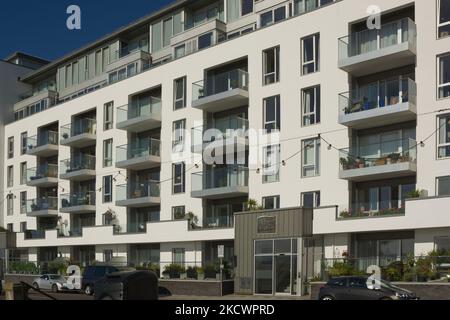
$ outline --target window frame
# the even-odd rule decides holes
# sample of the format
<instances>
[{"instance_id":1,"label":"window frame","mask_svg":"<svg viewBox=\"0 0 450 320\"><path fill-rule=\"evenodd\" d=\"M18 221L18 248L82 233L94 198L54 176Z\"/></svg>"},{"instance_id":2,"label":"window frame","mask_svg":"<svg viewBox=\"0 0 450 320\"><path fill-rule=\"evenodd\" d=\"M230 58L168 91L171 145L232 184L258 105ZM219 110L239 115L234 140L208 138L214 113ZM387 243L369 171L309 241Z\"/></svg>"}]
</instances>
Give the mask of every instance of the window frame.
<instances>
[{"instance_id":1,"label":"window frame","mask_svg":"<svg viewBox=\"0 0 450 320\"><path fill-rule=\"evenodd\" d=\"M185 218L186 212L186 208L183 204L182 206L172 206L171 210L172 216L172 220L181 220ZM176 218L175 215L179 213L176 212L177 209L182 209L182 218Z\"/></svg>"},{"instance_id":2,"label":"window frame","mask_svg":"<svg viewBox=\"0 0 450 320\"><path fill-rule=\"evenodd\" d=\"M7 188L12 188L14 185L14 167L13 165L9 165L8 167L7 165Z\"/></svg>"},{"instance_id":3,"label":"window frame","mask_svg":"<svg viewBox=\"0 0 450 320\"><path fill-rule=\"evenodd\" d=\"M436 5L437 10L436 14L437 20L436 19L437 25L437 39L443 39L449 37L450 37L450 32L449 34L445 36L441 36L440 33L440 28L445 27L449 27L450 29L450 19L447 21L442 23L440 22L441 18L441 4L443 0L437 0L437 7ZM450 1L450 0L448 0L446 1ZM450 3L449 4L450 6Z\"/></svg>"},{"instance_id":4,"label":"window frame","mask_svg":"<svg viewBox=\"0 0 450 320\"><path fill-rule=\"evenodd\" d=\"M320 138L310 138L312 139L308 139L302 140L301 163L301 177L304 178L309 178L316 177L320 176L320 155L321 143ZM306 153L307 143L311 143L309 142L313 142L314 154L314 163L312 164L306 164L305 161L305 157ZM305 169L307 169L308 168L314 168L314 175L305 175Z\"/></svg>"},{"instance_id":5,"label":"window frame","mask_svg":"<svg viewBox=\"0 0 450 320\"><path fill-rule=\"evenodd\" d=\"M8 142L7 149L7 155L8 159L10 159L14 158L14 136L10 136L12 137L8 137L7 144Z\"/></svg>"},{"instance_id":6,"label":"window frame","mask_svg":"<svg viewBox=\"0 0 450 320\"><path fill-rule=\"evenodd\" d=\"M320 207L321 195L321 194L320 190L317 190L313 191L301 192L301 200L300 204L303 208L305 205L305 198L304 200L305 195L312 194L313 196L313 207L311 208L316 208Z\"/></svg>"},{"instance_id":7,"label":"window frame","mask_svg":"<svg viewBox=\"0 0 450 320\"><path fill-rule=\"evenodd\" d=\"M268 9L260 13L259 14L259 18L258 16L259 27L262 28L268 27L282 21L286 20L289 16L289 12L288 5L285 3L282 4L278 5ZM276 16L275 12L280 9L284 9L284 17L281 19L276 20L275 17ZM264 25L262 25L262 16L265 15L269 14L270 12L271 18L270 22Z\"/></svg>"},{"instance_id":8,"label":"window frame","mask_svg":"<svg viewBox=\"0 0 450 320\"><path fill-rule=\"evenodd\" d=\"M21 155L25 155L27 151L27 145L28 133L26 132L22 132L21 135Z\"/></svg>"},{"instance_id":9,"label":"window frame","mask_svg":"<svg viewBox=\"0 0 450 320\"><path fill-rule=\"evenodd\" d=\"M25 185L27 182L27 162L25 161L20 163L20 183L21 185Z\"/></svg>"},{"instance_id":10,"label":"window frame","mask_svg":"<svg viewBox=\"0 0 450 320\"><path fill-rule=\"evenodd\" d=\"M447 87L450 92L450 82L445 83L441 83L441 77L442 79L441 73L441 69L440 67L442 58L448 58L449 70L450 68L450 52L448 52L437 56L437 96L438 100L446 99L450 99L450 94L447 96L441 95L441 88L444 92L445 87L446 89ZM448 72L449 72L450 75L450 69Z\"/></svg>"},{"instance_id":11,"label":"window frame","mask_svg":"<svg viewBox=\"0 0 450 320\"><path fill-rule=\"evenodd\" d=\"M276 132L280 132L281 130L281 97L280 95L277 95L273 96L267 97L263 99L263 130L264 128L266 134L270 134ZM274 114L275 119L270 121L267 121L267 104L268 100L273 98L274 99L275 107L275 116ZM273 124L274 124L274 128L269 131L266 126Z\"/></svg>"},{"instance_id":12,"label":"window frame","mask_svg":"<svg viewBox=\"0 0 450 320\"><path fill-rule=\"evenodd\" d=\"M173 122L172 129L172 146L173 148L181 146L184 150L184 142L186 126L186 119L181 119ZM181 124L180 128L176 129L177 124ZM178 138L177 136L178 133Z\"/></svg>"},{"instance_id":13,"label":"window frame","mask_svg":"<svg viewBox=\"0 0 450 320\"><path fill-rule=\"evenodd\" d=\"M263 58L262 59L263 66L262 79L263 86L265 86L273 84L280 82L280 46L279 45L269 48L268 48L262 51ZM271 72L267 72L268 60L267 56L270 51L274 50L274 60L273 62L275 71ZM274 80L271 82L267 80L267 79L272 76L273 74Z\"/></svg>"},{"instance_id":14,"label":"window frame","mask_svg":"<svg viewBox=\"0 0 450 320\"><path fill-rule=\"evenodd\" d=\"M184 194L186 191L186 187L185 180L186 176L185 167L185 163L183 162L178 162L180 163L176 163L172 164L172 193L173 195L178 194ZM181 166L180 180L182 180L180 182L176 182L177 178L176 172L176 168L177 166ZM180 191L175 191L176 187L180 187Z\"/></svg>"},{"instance_id":15,"label":"window frame","mask_svg":"<svg viewBox=\"0 0 450 320\"><path fill-rule=\"evenodd\" d=\"M281 144L276 144L274 145L269 145L264 147L263 150L263 163L262 178L262 182L263 184L274 183L280 182L280 172L281 164L280 166L281 156ZM265 174L265 171L268 166L267 165L269 159L268 155L269 151L271 154L275 153L276 163L270 166L270 168L275 166L276 164L277 169L277 173L269 175Z\"/></svg>"},{"instance_id":16,"label":"window frame","mask_svg":"<svg viewBox=\"0 0 450 320\"><path fill-rule=\"evenodd\" d=\"M20 193L20 213L22 214L26 214L27 210L27 191L23 191L21 192Z\"/></svg>"},{"instance_id":17,"label":"window frame","mask_svg":"<svg viewBox=\"0 0 450 320\"><path fill-rule=\"evenodd\" d=\"M450 185L450 175L447 176L442 176L436 177L436 179L435 192L436 196L441 197L448 197L450 196L450 192L448 195L440 195L439 192L439 180L442 179L448 179Z\"/></svg>"},{"instance_id":18,"label":"window frame","mask_svg":"<svg viewBox=\"0 0 450 320\"><path fill-rule=\"evenodd\" d=\"M103 115L103 131L107 131L113 129L114 125L114 101L111 101L104 104ZM108 110L110 109L110 118L109 120L108 114L109 114Z\"/></svg>"},{"instance_id":19,"label":"window frame","mask_svg":"<svg viewBox=\"0 0 450 320\"><path fill-rule=\"evenodd\" d=\"M437 131L436 140L437 145L436 149L437 155L436 154L437 160L443 160L450 159L450 155L441 157L440 154L440 149L443 148L450 148L450 129L449 129L448 133L445 129L445 134L448 136L449 142L441 143L440 142L441 138L440 134L441 134L440 126L441 126L440 122L442 118L446 118L446 120L444 121L450 122L450 113L448 114L444 114L437 116ZM450 123L449 126L450 127Z\"/></svg>"},{"instance_id":20,"label":"window frame","mask_svg":"<svg viewBox=\"0 0 450 320\"><path fill-rule=\"evenodd\" d=\"M272 196L266 196L262 198L262 205L265 210L273 210L280 209L280 195L276 195ZM270 199L273 199L274 201L274 208L267 208L266 205L266 201Z\"/></svg>"},{"instance_id":21,"label":"window frame","mask_svg":"<svg viewBox=\"0 0 450 320\"><path fill-rule=\"evenodd\" d=\"M301 38L301 72L302 76L303 76L319 72L320 70L320 33L317 33ZM306 56L305 53L306 46L305 45L305 40L311 39L310 38L314 39L313 40L313 59L309 61L305 61ZM311 63L314 67L314 71L310 72L305 72L305 66L311 65Z\"/></svg>"},{"instance_id":22,"label":"window frame","mask_svg":"<svg viewBox=\"0 0 450 320\"><path fill-rule=\"evenodd\" d=\"M174 111L186 108L187 102L186 104L187 98L187 78L188 77L184 76L178 78L174 80L174 102L173 109ZM182 81L182 89L183 93L181 98L177 98L178 81ZM182 106L181 107L177 107L177 103L181 102Z\"/></svg>"},{"instance_id":23,"label":"window frame","mask_svg":"<svg viewBox=\"0 0 450 320\"><path fill-rule=\"evenodd\" d=\"M113 182L113 176L111 175L106 175L108 176L103 176L102 181L102 202L105 203L112 203L113 201L113 186L112 188ZM109 193L106 193L106 183L108 179L109 181L110 189ZM108 198L109 196L109 200L105 200L107 196Z\"/></svg>"},{"instance_id":24,"label":"window frame","mask_svg":"<svg viewBox=\"0 0 450 320\"><path fill-rule=\"evenodd\" d=\"M7 207L7 216L13 216L14 214L14 195L12 193L8 193L6 197Z\"/></svg>"},{"instance_id":25,"label":"window frame","mask_svg":"<svg viewBox=\"0 0 450 320\"><path fill-rule=\"evenodd\" d=\"M321 122L321 86L319 85L301 89L302 106L301 111L302 115L301 124L302 122L302 127L307 127L313 125L320 124ZM314 111L312 112L306 112L307 105L306 102L306 94L308 90L313 90L314 94ZM312 123L306 124L306 119L310 119L311 116L314 116L314 122Z\"/></svg>"},{"instance_id":26,"label":"window frame","mask_svg":"<svg viewBox=\"0 0 450 320\"><path fill-rule=\"evenodd\" d=\"M103 149L102 158L103 156L102 162L103 168L110 167L113 165L113 139L111 138L109 139L107 139L103 140ZM107 151L107 147L106 149L108 143L110 143L111 148L110 149L110 154L107 155L106 153Z\"/></svg>"}]
</instances>

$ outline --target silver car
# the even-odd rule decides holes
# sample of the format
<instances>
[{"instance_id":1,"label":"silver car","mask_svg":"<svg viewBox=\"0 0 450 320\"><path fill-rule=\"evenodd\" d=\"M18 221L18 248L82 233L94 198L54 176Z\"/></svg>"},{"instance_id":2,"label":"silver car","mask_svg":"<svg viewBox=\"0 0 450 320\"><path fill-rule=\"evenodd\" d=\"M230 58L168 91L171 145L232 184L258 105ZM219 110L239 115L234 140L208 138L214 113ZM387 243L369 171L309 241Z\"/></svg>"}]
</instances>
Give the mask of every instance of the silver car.
<instances>
[{"instance_id":1,"label":"silver car","mask_svg":"<svg viewBox=\"0 0 450 320\"><path fill-rule=\"evenodd\" d=\"M34 279L33 283L33 287L37 289L48 290L50 290L55 293L59 292L66 288L66 283L67 281L63 276L55 274L43 274L43 275L39 277Z\"/></svg>"}]
</instances>

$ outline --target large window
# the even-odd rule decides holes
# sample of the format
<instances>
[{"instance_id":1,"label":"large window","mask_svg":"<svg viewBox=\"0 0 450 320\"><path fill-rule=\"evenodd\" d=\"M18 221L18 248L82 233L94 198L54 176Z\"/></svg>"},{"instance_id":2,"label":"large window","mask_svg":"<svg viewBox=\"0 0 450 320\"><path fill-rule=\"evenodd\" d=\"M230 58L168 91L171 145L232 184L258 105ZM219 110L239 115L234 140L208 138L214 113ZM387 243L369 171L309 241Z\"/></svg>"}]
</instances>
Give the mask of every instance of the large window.
<instances>
[{"instance_id":1,"label":"large window","mask_svg":"<svg viewBox=\"0 0 450 320\"><path fill-rule=\"evenodd\" d=\"M438 94L439 98L445 98L450 97L450 53L449 53L438 58L438 69L439 75Z\"/></svg>"},{"instance_id":2,"label":"large window","mask_svg":"<svg viewBox=\"0 0 450 320\"><path fill-rule=\"evenodd\" d=\"M280 179L280 173L279 175L280 167L280 145L275 145L271 146L268 146L264 148L263 170L262 171L263 179L263 183L267 183L278 182Z\"/></svg>"},{"instance_id":3,"label":"large window","mask_svg":"<svg viewBox=\"0 0 450 320\"><path fill-rule=\"evenodd\" d=\"M438 145L438 158L446 158L450 157L450 114L439 117L438 125L439 130Z\"/></svg>"},{"instance_id":4,"label":"large window","mask_svg":"<svg viewBox=\"0 0 450 320\"><path fill-rule=\"evenodd\" d=\"M25 214L27 209L27 191L22 191L24 192L20 192L20 212L21 214Z\"/></svg>"},{"instance_id":5,"label":"large window","mask_svg":"<svg viewBox=\"0 0 450 320\"><path fill-rule=\"evenodd\" d=\"M315 191L311 192L306 192L301 194L301 206L307 208L315 208L320 207L320 191Z\"/></svg>"},{"instance_id":6,"label":"large window","mask_svg":"<svg viewBox=\"0 0 450 320\"><path fill-rule=\"evenodd\" d=\"M438 177L436 180L437 195L440 196L450 196L450 176L445 176L443 177Z\"/></svg>"},{"instance_id":7,"label":"large window","mask_svg":"<svg viewBox=\"0 0 450 320\"><path fill-rule=\"evenodd\" d=\"M104 105L104 131L106 131L112 129L113 129L113 116L114 102L109 102Z\"/></svg>"},{"instance_id":8,"label":"large window","mask_svg":"<svg viewBox=\"0 0 450 320\"><path fill-rule=\"evenodd\" d=\"M22 155L26 154L27 150L27 132L23 132L22 134L21 132L21 153Z\"/></svg>"},{"instance_id":9,"label":"large window","mask_svg":"<svg viewBox=\"0 0 450 320\"><path fill-rule=\"evenodd\" d=\"M302 74L304 75L312 73L319 71L319 62L320 52L319 47L320 41L320 37L319 33L314 35L303 38L301 42L302 44Z\"/></svg>"},{"instance_id":10,"label":"large window","mask_svg":"<svg viewBox=\"0 0 450 320\"><path fill-rule=\"evenodd\" d=\"M311 177L320 175L320 148L321 144L320 139L316 138L314 139L302 140L302 177Z\"/></svg>"},{"instance_id":11,"label":"large window","mask_svg":"<svg viewBox=\"0 0 450 320\"><path fill-rule=\"evenodd\" d=\"M313 87L302 90L302 101L303 105L302 112L302 118L303 118L302 122L303 126L306 126L315 124L320 123L320 117L321 95L320 86Z\"/></svg>"},{"instance_id":12,"label":"large window","mask_svg":"<svg viewBox=\"0 0 450 320\"><path fill-rule=\"evenodd\" d=\"M280 107L280 96L272 96L264 99L263 104L263 113L264 117L263 122L264 128L268 134L272 132L281 130Z\"/></svg>"},{"instance_id":13,"label":"large window","mask_svg":"<svg viewBox=\"0 0 450 320\"><path fill-rule=\"evenodd\" d=\"M8 188L13 187L14 182L14 171L13 166L8 166L7 171L7 186Z\"/></svg>"},{"instance_id":14,"label":"large window","mask_svg":"<svg viewBox=\"0 0 450 320\"><path fill-rule=\"evenodd\" d=\"M20 184L23 185L27 183L27 162L24 162L20 163Z\"/></svg>"},{"instance_id":15,"label":"large window","mask_svg":"<svg viewBox=\"0 0 450 320\"><path fill-rule=\"evenodd\" d=\"M275 47L263 51L263 85L271 84L279 81L280 65L280 47Z\"/></svg>"},{"instance_id":16,"label":"large window","mask_svg":"<svg viewBox=\"0 0 450 320\"><path fill-rule=\"evenodd\" d=\"M14 214L13 209L14 205L13 203L14 195L12 194L8 194L6 198L7 198L7 215L10 216Z\"/></svg>"},{"instance_id":17,"label":"large window","mask_svg":"<svg viewBox=\"0 0 450 320\"><path fill-rule=\"evenodd\" d=\"M107 139L109 140L104 140L103 145L103 167L108 167L112 166L113 159L112 152L113 144L113 140L111 139Z\"/></svg>"},{"instance_id":18,"label":"large window","mask_svg":"<svg viewBox=\"0 0 450 320\"><path fill-rule=\"evenodd\" d=\"M286 6L282 6L280 7L279 7L263 13L260 16L260 25L261 27L265 27L275 23L283 20L286 19Z\"/></svg>"},{"instance_id":19,"label":"large window","mask_svg":"<svg viewBox=\"0 0 450 320\"><path fill-rule=\"evenodd\" d=\"M280 207L280 196L278 195L276 196L272 196L264 197L262 198L262 202L263 208L268 210L273 209L279 209Z\"/></svg>"},{"instance_id":20,"label":"large window","mask_svg":"<svg viewBox=\"0 0 450 320\"><path fill-rule=\"evenodd\" d=\"M177 148L177 151L182 151L184 146L184 136L186 125L186 121L187 120L184 119L173 122L173 131L172 142L173 148Z\"/></svg>"},{"instance_id":21,"label":"large window","mask_svg":"<svg viewBox=\"0 0 450 320\"><path fill-rule=\"evenodd\" d=\"M334 2L336 0L294 0L294 15L298 15L307 12L311 11L321 6Z\"/></svg>"},{"instance_id":22,"label":"large window","mask_svg":"<svg viewBox=\"0 0 450 320\"><path fill-rule=\"evenodd\" d=\"M181 109L186 107L186 77L182 77L175 80L174 81L174 110L176 110Z\"/></svg>"},{"instance_id":23,"label":"large window","mask_svg":"<svg viewBox=\"0 0 450 320\"><path fill-rule=\"evenodd\" d=\"M102 187L103 197L103 203L108 203L112 202L112 185L113 179L112 175L107 176L103 177L103 183Z\"/></svg>"},{"instance_id":24,"label":"large window","mask_svg":"<svg viewBox=\"0 0 450 320\"><path fill-rule=\"evenodd\" d=\"M185 257L185 249L183 248L175 248L173 249L172 250L172 263L178 265L184 266L186 262Z\"/></svg>"},{"instance_id":25,"label":"large window","mask_svg":"<svg viewBox=\"0 0 450 320\"><path fill-rule=\"evenodd\" d=\"M14 137L9 137L8 140L8 159L10 159L14 157Z\"/></svg>"},{"instance_id":26,"label":"large window","mask_svg":"<svg viewBox=\"0 0 450 320\"><path fill-rule=\"evenodd\" d=\"M173 184L173 194L185 193L185 163L183 162L181 163L173 164L172 168Z\"/></svg>"},{"instance_id":27,"label":"large window","mask_svg":"<svg viewBox=\"0 0 450 320\"><path fill-rule=\"evenodd\" d=\"M450 0L437 0L438 2L438 37L441 38L446 37L450 35Z\"/></svg>"}]
</instances>

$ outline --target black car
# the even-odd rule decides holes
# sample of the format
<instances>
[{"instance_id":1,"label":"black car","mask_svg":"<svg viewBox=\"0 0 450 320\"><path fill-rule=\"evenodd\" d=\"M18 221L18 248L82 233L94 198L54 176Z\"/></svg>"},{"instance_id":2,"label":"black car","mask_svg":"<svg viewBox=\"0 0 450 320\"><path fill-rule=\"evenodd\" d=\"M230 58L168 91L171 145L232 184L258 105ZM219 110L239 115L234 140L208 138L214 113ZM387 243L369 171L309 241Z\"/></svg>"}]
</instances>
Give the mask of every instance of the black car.
<instances>
[{"instance_id":1,"label":"black car","mask_svg":"<svg viewBox=\"0 0 450 320\"><path fill-rule=\"evenodd\" d=\"M118 272L109 274L95 283L95 292L94 294L95 300L158 300L158 278L154 272L146 271L133 271L131 272Z\"/></svg>"},{"instance_id":2,"label":"black car","mask_svg":"<svg viewBox=\"0 0 450 320\"><path fill-rule=\"evenodd\" d=\"M389 281L381 280L377 290L376 286L369 288L367 284L368 276L348 276L344 277L340 277L332 278L327 284L320 288L318 299L321 300L418 300L418 297L412 292L393 285Z\"/></svg>"},{"instance_id":3,"label":"black car","mask_svg":"<svg viewBox=\"0 0 450 320\"><path fill-rule=\"evenodd\" d=\"M110 266L89 266L85 268L82 276L81 289L88 295L92 295L94 292L94 286L95 282L104 277L108 274L120 271L116 267Z\"/></svg>"}]
</instances>

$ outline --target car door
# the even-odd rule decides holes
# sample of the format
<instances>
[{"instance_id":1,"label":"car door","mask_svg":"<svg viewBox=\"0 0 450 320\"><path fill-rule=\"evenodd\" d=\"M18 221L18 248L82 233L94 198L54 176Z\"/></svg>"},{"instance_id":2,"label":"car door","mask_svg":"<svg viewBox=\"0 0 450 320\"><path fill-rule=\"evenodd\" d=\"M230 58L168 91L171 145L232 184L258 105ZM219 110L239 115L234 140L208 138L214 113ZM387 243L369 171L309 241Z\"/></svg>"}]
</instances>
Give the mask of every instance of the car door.
<instances>
[{"instance_id":1,"label":"car door","mask_svg":"<svg viewBox=\"0 0 450 320\"><path fill-rule=\"evenodd\" d=\"M46 290L50 289L49 278L49 276L47 275L43 275L40 280L40 282L41 282L39 286L41 289L45 289Z\"/></svg>"},{"instance_id":2,"label":"car door","mask_svg":"<svg viewBox=\"0 0 450 320\"><path fill-rule=\"evenodd\" d=\"M367 277L351 277L348 282L349 288L349 299L354 300L379 300L381 297L381 292L378 290L372 290L367 287Z\"/></svg>"},{"instance_id":3,"label":"car door","mask_svg":"<svg viewBox=\"0 0 450 320\"><path fill-rule=\"evenodd\" d=\"M348 293L347 278L337 278L329 281L328 286L329 284L330 288L329 292L334 296L336 300L344 300L348 299L347 297Z\"/></svg>"}]
</instances>

